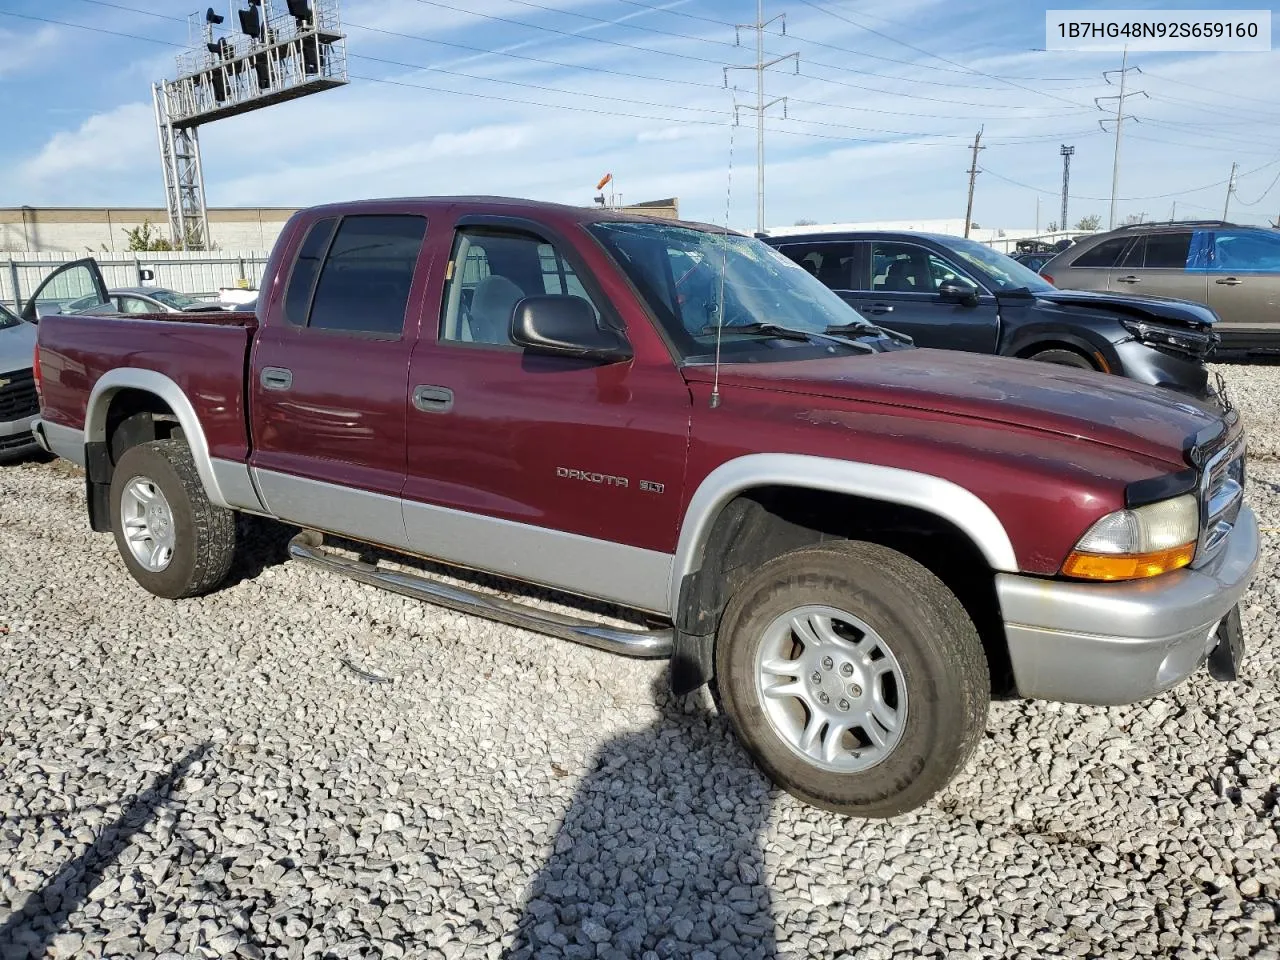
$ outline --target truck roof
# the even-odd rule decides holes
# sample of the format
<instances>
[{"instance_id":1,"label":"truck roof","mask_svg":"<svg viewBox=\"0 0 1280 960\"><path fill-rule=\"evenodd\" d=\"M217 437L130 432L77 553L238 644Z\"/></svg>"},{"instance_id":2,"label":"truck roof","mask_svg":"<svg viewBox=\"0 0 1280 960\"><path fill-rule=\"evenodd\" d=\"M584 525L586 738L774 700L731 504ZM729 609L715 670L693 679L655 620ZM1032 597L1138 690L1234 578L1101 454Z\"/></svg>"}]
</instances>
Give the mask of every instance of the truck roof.
<instances>
[{"instance_id":1,"label":"truck roof","mask_svg":"<svg viewBox=\"0 0 1280 960\"><path fill-rule=\"evenodd\" d=\"M423 213L440 212L458 206L473 208L478 213L493 213L517 216L531 215L562 222L590 223L623 221L678 226L712 232L725 232L725 226L686 220L679 220L597 207L587 207L510 197L475 195L439 196L384 198L337 202L315 206L299 212L313 216L317 214L384 211L389 205L403 209L407 205L419 208ZM728 229L729 234L741 235L739 231Z\"/></svg>"}]
</instances>

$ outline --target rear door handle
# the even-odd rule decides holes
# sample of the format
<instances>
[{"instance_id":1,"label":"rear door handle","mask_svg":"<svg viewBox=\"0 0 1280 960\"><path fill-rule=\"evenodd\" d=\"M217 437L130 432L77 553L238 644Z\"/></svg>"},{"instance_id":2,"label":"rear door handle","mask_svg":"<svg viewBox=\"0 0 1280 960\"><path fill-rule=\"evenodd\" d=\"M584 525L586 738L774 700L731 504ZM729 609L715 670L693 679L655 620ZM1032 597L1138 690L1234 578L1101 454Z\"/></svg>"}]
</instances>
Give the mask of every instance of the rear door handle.
<instances>
[{"instance_id":1,"label":"rear door handle","mask_svg":"<svg viewBox=\"0 0 1280 960\"><path fill-rule=\"evenodd\" d=\"M1118 282L1127 283L1141 283L1141 278L1135 276L1129 275L1131 276L1122 277L1118 278Z\"/></svg>"},{"instance_id":2,"label":"rear door handle","mask_svg":"<svg viewBox=\"0 0 1280 960\"><path fill-rule=\"evenodd\" d=\"M1239 285L1243 282L1239 279L1234 277L1228 277L1216 280L1215 282L1220 285L1227 285L1232 286Z\"/></svg>"},{"instance_id":3,"label":"rear door handle","mask_svg":"<svg viewBox=\"0 0 1280 960\"><path fill-rule=\"evenodd\" d=\"M260 382L264 389L278 391L288 391L292 385L293 375L291 370L281 367L263 367L260 376Z\"/></svg>"},{"instance_id":4,"label":"rear door handle","mask_svg":"<svg viewBox=\"0 0 1280 960\"><path fill-rule=\"evenodd\" d=\"M412 398L414 407L422 412L431 413L447 413L452 409L454 397L452 390L444 387L425 385L419 385L414 387Z\"/></svg>"},{"instance_id":5,"label":"rear door handle","mask_svg":"<svg viewBox=\"0 0 1280 960\"><path fill-rule=\"evenodd\" d=\"M872 315L880 315L894 312L894 308L892 305L880 303L882 304L873 304L860 311Z\"/></svg>"}]
</instances>

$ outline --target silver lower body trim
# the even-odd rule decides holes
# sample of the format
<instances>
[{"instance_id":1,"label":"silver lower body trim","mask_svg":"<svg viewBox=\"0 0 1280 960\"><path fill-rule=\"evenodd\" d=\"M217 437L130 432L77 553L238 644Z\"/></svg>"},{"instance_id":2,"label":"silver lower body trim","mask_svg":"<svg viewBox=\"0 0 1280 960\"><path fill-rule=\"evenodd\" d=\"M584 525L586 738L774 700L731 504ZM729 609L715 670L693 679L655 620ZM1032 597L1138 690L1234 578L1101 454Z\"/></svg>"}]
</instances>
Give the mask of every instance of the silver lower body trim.
<instances>
[{"instance_id":1,"label":"silver lower body trim","mask_svg":"<svg viewBox=\"0 0 1280 960\"><path fill-rule=\"evenodd\" d=\"M36 419L31 428L40 446L47 451L76 464L82 468L85 466L85 436L83 430L66 426L41 419Z\"/></svg>"},{"instance_id":2,"label":"silver lower body trim","mask_svg":"<svg viewBox=\"0 0 1280 960\"><path fill-rule=\"evenodd\" d=\"M1154 696L1179 683L1197 669L1213 645L1217 625L1246 592L1258 563L1259 537L1254 511L1245 506L1220 553L1205 568L1181 570L1145 580L1116 583L1088 583L1052 581L999 573L996 582L1017 689L1023 697L1103 705L1131 703Z\"/></svg>"},{"instance_id":3,"label":"silver lower body trim","mask_svg":"<svg viewBox=\"0 0 1280 960\"><path fill-rule=\"evenodd\" d=\"M484 593L432 580L424 576L382 569L377 566L339 556L324 550L322 534L304 530L288 544L291 557L355 580L415 599L621 655L641 659L663 659L671 657L674 633L671 629L645 630L604 626L587 620L541 610Z\"/></svg>"}]
</instances>

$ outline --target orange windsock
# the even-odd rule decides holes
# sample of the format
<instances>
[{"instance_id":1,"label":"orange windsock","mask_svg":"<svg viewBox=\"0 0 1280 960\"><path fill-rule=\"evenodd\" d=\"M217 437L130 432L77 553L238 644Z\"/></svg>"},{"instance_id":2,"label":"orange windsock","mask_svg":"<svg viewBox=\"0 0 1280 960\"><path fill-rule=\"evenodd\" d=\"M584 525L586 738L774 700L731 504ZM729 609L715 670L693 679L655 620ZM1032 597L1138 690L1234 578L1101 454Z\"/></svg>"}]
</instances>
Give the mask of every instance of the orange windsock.
<instances>
[{"instance_id":1,"label":"orange windsock","mask_svg":"<svg viewBox=\"0 0 1280 960\"><path fill-rule=\"evenodd\" d=\"M599 190L613 180L612 173L606 173L604 177L598 182L595 189Z\"/></svg>"}]
</instances>

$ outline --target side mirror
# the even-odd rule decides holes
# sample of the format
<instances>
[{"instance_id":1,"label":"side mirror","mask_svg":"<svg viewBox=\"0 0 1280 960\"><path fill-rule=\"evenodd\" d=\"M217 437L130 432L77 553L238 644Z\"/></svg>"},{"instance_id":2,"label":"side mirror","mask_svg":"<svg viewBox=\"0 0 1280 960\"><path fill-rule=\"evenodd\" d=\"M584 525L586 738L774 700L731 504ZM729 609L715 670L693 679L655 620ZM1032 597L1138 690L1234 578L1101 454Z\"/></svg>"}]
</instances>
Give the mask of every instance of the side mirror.
<instances>
[{"instance_id":1,"label":"side mirror","mask_svg":"<svg viewBox=\"0 0 1280 960\"><path fill-rule=\"evenodd\" d=\"M978 289L969 282L959 278L944 280L939 286L937 292L943 300L955 302L968 306L974 306L979 302Z\"/></svg>"},{"instance_id":2,"label":"side mirror","mask_svg":"<svg viewBox=\"0 0 1280 960\"><path fill-rule=\"evenodd\" d=\"M572 295L534 295L520 300L514 309L510 337L513 343L538 353L613 361L630 359L633 352L623 336L613 331L599 328L594 310L586 300Z\"/></svg>"}]
</instances>

